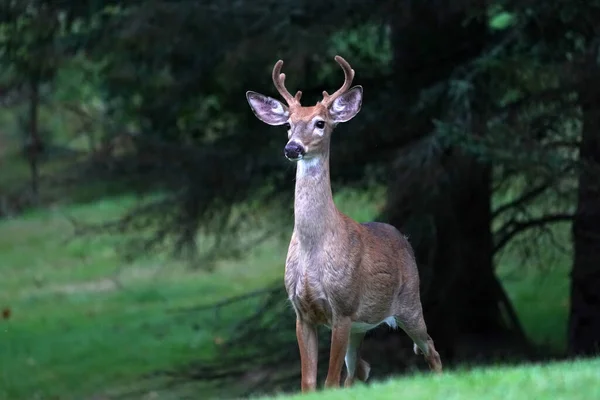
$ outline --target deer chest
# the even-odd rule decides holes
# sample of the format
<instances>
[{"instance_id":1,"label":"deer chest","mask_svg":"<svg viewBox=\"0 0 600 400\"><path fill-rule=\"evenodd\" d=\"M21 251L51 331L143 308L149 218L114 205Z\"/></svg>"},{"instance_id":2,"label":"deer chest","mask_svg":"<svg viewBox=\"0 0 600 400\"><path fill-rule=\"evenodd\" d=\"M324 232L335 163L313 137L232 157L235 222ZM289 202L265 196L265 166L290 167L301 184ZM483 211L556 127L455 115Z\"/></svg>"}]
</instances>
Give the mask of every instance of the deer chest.
<instances>
[{"instance_id":1,"label":"deer chest","mask_svg":"<svg viewBox=\"0 0 600 400\"><path fill-rule=\"evenodd\" d=\"M329 324L334 314L349 314L355 302L351 282L348 275L344 273L344 266L333 265L326 257L298 257L296 261L288 256L288 261L286 265L285 284L289 299L298 315L302 318L317 324Z\"/></svg>"},{"instance_id":2,"label":"deer chest","mask_svg":"<svg viewBox=\"0 0 600 400\"><path fill-rule=\"evenodd\" d=\"M327 324L331 319L333 311L326 290L324 289L321 281L307 275L300 275L296 278L286 279L286 288L290 302L291 302L296 312L301 318L317 324Z\"/></svg>"}]
</instances>

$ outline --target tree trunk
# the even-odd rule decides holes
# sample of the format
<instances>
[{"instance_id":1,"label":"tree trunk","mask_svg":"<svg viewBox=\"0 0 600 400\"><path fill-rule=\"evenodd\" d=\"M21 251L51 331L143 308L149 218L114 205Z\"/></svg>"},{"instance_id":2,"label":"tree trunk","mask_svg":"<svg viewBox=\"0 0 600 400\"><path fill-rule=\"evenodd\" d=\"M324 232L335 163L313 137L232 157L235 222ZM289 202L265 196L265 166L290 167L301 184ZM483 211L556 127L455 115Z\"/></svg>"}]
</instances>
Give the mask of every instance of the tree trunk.
<instances>
[{"instance_id":1,"label":"tree trunk","mask_svg":"<svg viewBox=\"0 0 600 400\"><path fill-rule=\"evenodd\" d=\"M440 353L448 362L463 359L488 358L516 350L524 351L525 338L518 321L504 318L504 312L511 316L513 312L507 297L494 273L493 262L493 240L491 228L491 167L480 163L465 155L457 154L449 157L445 168L452 169L454 185L444 186L443 182L435 183L443 188L435 198L426 203L416 200L428 195L422 191L412 192L410 196L397 196L393 192L404 191L406 187L391 189L387 215L389 222L398 227L408 236L414 246L421 277L421 296L428 328ZM421 190L427 190L432 185L428 185Z\"/></svg>"},{"instance_id":2,"label":"tree trunk","mask_svg":"<svg viewBox=\"0 0 600 400\"><path fill-rule=\"evenodd\" d=\"M579 184L577 208L572 228L574 251L574 259L571 276L571 304L568 328L568 352L573 355L590 355L600 353L600 115L598 107L600 106L600 96L593 86L580 91L582 103L583 119L582 139L580 146L580 154L581 170L579 178Z\"/></svg>"},{"instance_id":3,"label":"tree trunk","mask_svg":"<svg viewBox=\"0 0 600 400\"><path fill-rule=\"evenodd\" d=\"M31 188L32 200L34 204L38 204L39 192L39 156L42 149L42 142L39 133L38 119L39 99L39 80L36 78L31 78L31 91L29 109L29 118L28 122L29 126L29 133L26 145L26 153L29 161L31 176Z\"/></svg>"},{"instance_id":4,"label":"tree trunk","mask_svg":"<svg viewBox=\"0 0 600 400\"><path fill-rule=\"evenodd\" d=\"M435 155L436 159L418 167L406 163L391 175L402 177L390 184L386 216L387 220L408 235L415 249L421 276L421 295L428 329L442 357L448 361L492 355L490 348L507 345L524 344L524 336L517 320L507 321L503 316L504 311L513 312L508 299L494 273L491 203L491 166L476 160L474 156L462 153L456 148L451 147ZM408 2L409 7L399 11L394 35L396 92L402 95L405 108L409 108L417 102L421 90L447 79L456 67L467 63L482 51L486 38L487 28L484 22L472 20L465 25L468 0L462 9L453 3L452 10L441 11L427 2ZM443 117L445 104L441 99L415 115L403 115L395 124L402 127L403 133L418 132L423 136L435 130L431 120Z\"/></svg>"}]
</instances>

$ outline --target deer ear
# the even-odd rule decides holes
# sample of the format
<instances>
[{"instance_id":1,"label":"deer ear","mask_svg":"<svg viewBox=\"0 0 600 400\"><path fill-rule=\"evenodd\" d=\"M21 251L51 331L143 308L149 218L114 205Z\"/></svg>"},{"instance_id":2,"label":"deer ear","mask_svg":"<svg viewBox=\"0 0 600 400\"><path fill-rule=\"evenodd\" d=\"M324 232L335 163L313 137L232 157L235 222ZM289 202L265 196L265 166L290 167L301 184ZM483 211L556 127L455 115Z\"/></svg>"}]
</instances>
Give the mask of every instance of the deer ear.
<instances>
[{"instance_id":1,"label":"deer ear","mask_svg":"<svg viewBox=\"0 0 600 400\"><path fill-rule=\"evenodd\" d=\"M353 118L360 111L362 103L363 93L362 86L359 85L352 88L335 99L329 108L329 111L335 123L346 122Z\"/></svg>"},{"instance_id":2,"label":"deer ear","mask_svg":"<svg viewBox=\"0 0 600 400\"><path fill-rule=\"evenodd\" d=\"M247 100L252 110L258 119L270 125L281 125L287 122L289 118L289 111L287 106L275 99L252 91L247 91L246 94Z\"/></svg>"}]
</instances>

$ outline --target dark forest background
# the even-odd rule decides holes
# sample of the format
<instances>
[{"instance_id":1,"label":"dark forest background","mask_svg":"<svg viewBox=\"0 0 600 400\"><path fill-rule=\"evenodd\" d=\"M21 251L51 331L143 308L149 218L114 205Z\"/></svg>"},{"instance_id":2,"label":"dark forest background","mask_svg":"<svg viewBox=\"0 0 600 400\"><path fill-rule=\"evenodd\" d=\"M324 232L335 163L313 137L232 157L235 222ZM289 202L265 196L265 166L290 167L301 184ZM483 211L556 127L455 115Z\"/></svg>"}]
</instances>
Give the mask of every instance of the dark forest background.
<instances>
[{"instance_id":1,"label":"dark forest background","mask_svg":"<svg viewBox=\"0 0 600 400\"><path fill-rule=\"evenodd\" d=\"M366 94L360 115L334 133L331 161L332 186L341 209L357 219L388 221L407 235L415 249L422 279L422 300L431 335L446 366L557 359L598 355L600 341L600 1L471 1L297 1L147 0L134 1L4 0L0 2L0 259L1 284L0 354L6 398L65 398L109 390L128 396L152 390L204 390L205 396L297 390L299 371L293 312L287 303L281 277L292 221L294 167L283 158L283 128L265 126L254 117L245 100L246 89L277 97L269 74L276 60L284 59L289 91L302 90L307 105L341 84L343 75L332 58L338 53L351 63ZM411 354L411 341L402 333L380 328L369 334L365 347L375 380L425 367L423 360ZM323 331L321 358L327 360L328 337ZM151 388L130 383L150 376Z\"/></svg>"}]
</instances>

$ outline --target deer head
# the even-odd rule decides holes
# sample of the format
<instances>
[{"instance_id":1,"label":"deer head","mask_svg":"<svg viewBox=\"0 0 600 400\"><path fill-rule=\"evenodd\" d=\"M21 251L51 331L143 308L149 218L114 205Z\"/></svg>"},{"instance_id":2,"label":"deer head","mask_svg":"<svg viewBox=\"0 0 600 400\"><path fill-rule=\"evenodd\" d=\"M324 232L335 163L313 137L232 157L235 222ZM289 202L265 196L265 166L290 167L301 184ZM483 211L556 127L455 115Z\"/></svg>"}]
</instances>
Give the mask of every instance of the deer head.
<instances>
[{"instance_id":1,"label":"deer head","mask_svg":"<svg viewBox=\"0 0 600 400\"><path fill-rule=\"evenodd\" d=\"M284 61L280 60L273 67L272 78L275 86L285 101L287 105L273 98L251 91L246 92L247 101L258 119L270 125L285 125L288 131L288 141L284 149L285 156L292 161L308 159L327 154L329 150L329 142L332 131L338 123L349 121L360 111L363 93L362 86L356 86L349 89L354 77L354 71L348 63L340 55L334 58L342 68L346 78L340 89L330 95L324 90L323 99L313 106L303 106L299 103L303 92L299 91L293 97L285 86L285 74L280 72Z\"/></svg>"}]
</instances>

